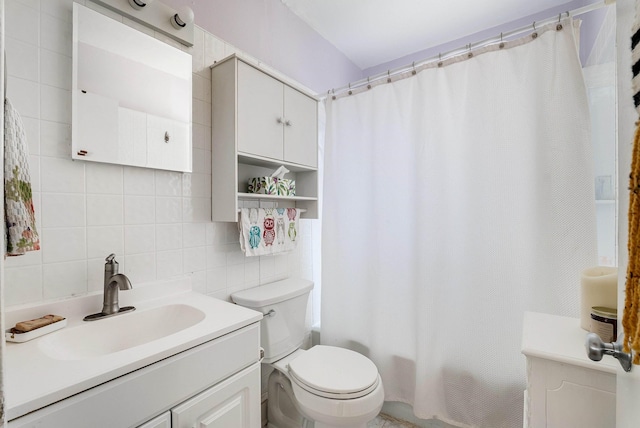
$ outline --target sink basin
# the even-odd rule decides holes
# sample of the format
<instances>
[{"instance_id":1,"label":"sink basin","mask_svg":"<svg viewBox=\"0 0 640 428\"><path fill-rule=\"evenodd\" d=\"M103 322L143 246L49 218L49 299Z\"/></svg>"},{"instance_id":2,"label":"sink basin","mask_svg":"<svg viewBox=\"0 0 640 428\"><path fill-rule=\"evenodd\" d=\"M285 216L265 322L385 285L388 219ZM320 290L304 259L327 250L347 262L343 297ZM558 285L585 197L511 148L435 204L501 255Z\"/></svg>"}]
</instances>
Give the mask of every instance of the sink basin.
<instances>
[{"instance_id":1,"label":"sink basin","mask_svg":"<svg viewBox=\"0 0 640 428\"><path fill-rule=\"evenodd\" d=\"M61 330L42 338L39 345L42 351L49 357L60 360L79 360L103 356L154 341L183 330L195 325L205 318L205 313L199 309L185 304L170 304L152 309L137 311Z\"/></svg>"}]
</instances>

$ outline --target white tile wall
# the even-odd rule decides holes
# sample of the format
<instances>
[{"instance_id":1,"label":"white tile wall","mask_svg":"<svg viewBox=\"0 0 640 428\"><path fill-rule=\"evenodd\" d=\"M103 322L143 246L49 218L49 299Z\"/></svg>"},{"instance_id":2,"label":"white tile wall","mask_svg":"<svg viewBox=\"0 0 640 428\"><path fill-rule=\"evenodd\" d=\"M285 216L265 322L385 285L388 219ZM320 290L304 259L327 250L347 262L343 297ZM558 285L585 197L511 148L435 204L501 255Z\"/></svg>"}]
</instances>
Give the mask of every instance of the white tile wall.
<instances>
[{"instance_id":1,"label":"white tile wall","mask_svg":"<svg viewBox=\"0 0 640 428\"><path fill-rule=\"evenodd\" d=\"M197 27L195 31L195 46L189 50L193 57L193 174L187 174L71 160L71 134L72 0L6 0L5 7L8 96L23 118L29 143L37 224L41 235L42 251L7 259L5 265L5 304L10 306L78 295L101 290L104 260L109 253L116 253L122 271L128 275L134 284L176 276L191 275L194 290L227 299L231 292L293 275L305 274L310 279L309 227L302 221L300 247L294 254L273 257L245 258L239 250L237 224L211 223L211 87L209 65L236 51L234 47ZM118 16L86 0L77 1L113 17ZM153 35L153 31L124 19L127 24Z\"/></svg>"}]
</instances>

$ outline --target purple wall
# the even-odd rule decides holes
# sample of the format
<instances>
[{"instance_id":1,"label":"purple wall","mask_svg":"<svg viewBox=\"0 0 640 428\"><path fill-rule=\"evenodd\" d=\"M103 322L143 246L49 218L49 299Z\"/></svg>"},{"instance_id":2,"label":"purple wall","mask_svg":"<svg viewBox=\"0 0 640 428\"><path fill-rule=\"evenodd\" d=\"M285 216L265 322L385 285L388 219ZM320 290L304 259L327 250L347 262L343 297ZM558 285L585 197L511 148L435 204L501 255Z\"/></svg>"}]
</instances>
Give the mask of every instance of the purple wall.
<instances>
[{"instance_id":1,"label":"purple wall","mask_svg":"<svg viewBox=\"0 0 640 428\"><path fill-rule=\"evenodd\" d=\"M364 76L372 76L409 65L409 64L437 56L438 54L459 49L470 43L476 42L494 37L501 33L505 33L527 25L531 25L535 21L541 21L564 12L573 10L594 3L594 0L574 0L559 6L536 14L521 18L517 20L497 27L491 28L445 44L417 52L394 60L389 62L368 68L363 71ZM581 61L584 64L592 48L599 30L603 22L606 12L606 8L602 8L583 15L577 18L584 20L581 27L580 54Z\"/></svg>"},{"instance_id":2,"label":"purple wall","mask_svg":"<svg viewBox=\"0 0 640 428\"><path fill-rule=\"evenodd\" d=\"M440 52L445 52L460 48L471 42L476 42L550 17L556 14L594 3L594 0L573 0L558 7L496 27L482 31L448 43L411 54L383 64L361 70L342 53L305 23L278 0L161 0L168 5L175 8L186 4L194 10L196 24L209 32L269 65L320 94L332 88L337 88L364 78L435 56ZM591 50L593 43L604 18L605 10L601 9L579 17L584 20L581 30L580 56L583 64Z\"/></svg>"},{"instance_id":3,"label":"purple wall","mask_svg":"<svg viewBox=\"0 0 640 428\"><path fill-rule=\"evenodd\" d=\"M241 50L269 65L291 78L319 93L325 92L330 88L342 86L348 82L358 80L363 77L362 71L343 54L299 18L278 0L162 0L162 2L174 8L185 4L193 9L197 25Z\"/></svg>"}]
</instances>

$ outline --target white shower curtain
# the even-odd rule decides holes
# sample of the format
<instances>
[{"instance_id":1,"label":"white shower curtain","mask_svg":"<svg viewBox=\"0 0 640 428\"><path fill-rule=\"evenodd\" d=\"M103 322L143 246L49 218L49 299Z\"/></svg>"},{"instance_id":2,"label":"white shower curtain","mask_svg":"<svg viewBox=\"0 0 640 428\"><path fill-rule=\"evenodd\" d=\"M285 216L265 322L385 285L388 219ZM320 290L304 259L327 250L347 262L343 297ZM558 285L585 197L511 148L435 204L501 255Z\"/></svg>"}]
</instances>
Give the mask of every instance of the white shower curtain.
<instances>
[{"instance_id":1,"label":"white shower curtain","mask_svg":"<svg viewBox=\"0 0 640 428\"><path fill-rule=\"evenodd\" d=\"M564 21L564 30L540 29L538 37L511 42L505 49L489 48L469 59L422 70L417 75L327 102L323 223L322 343L352 348L370 357L377 365L384 382L386 400L410 403L418 418L438 418L462 426L497 428L522 426L523 392L525 388L525 362L520 349L523 312L529 310L578 317L580 271L596 262L595 211L587 100L571 24Z\"/></svg>"}]
</instances>

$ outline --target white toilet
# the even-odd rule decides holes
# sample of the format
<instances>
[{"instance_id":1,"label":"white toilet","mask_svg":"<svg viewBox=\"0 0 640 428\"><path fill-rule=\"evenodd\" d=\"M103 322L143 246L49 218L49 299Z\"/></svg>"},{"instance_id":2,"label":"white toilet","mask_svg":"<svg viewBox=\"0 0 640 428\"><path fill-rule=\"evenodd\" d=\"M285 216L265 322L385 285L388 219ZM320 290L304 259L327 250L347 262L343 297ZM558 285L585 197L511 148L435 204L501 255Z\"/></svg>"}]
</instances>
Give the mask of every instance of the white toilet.
<instances>
[{"instance_id":1,"label":"white toilet","mask_svg":"<svg viewBox=\"0 0 640 428\"><path fill-rule=\"evenodd\" d=\"M303 342L305 334L305 320L308 297L314 282L302 279L292 278L263 285L236 293L231 296L235 303L262 312L265 316L261 322L261 345L264 349L264 362L275 368L269 378L268 395L268 412L269 428L298 428L310 426L313 420L316 428L328 428L337 427L364 428L379 412L385 399L382 381L373 362L359 353L338 347L317 345L308 350L299 349Z\"/></svg>"}]
</instances>

